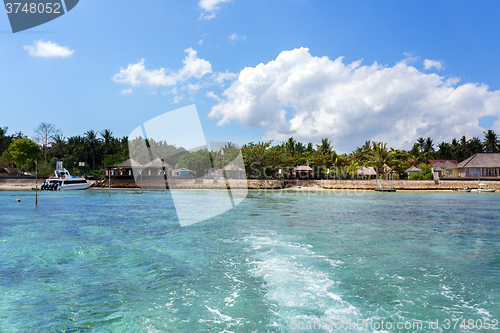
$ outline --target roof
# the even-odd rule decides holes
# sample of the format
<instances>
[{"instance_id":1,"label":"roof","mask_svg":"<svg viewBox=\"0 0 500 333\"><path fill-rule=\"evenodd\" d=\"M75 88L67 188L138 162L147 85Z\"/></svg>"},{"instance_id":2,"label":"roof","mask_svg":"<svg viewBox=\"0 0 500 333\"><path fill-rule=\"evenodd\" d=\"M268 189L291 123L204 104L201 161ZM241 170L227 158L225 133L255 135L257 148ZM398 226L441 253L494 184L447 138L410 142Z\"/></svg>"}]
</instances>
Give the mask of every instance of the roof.
<instances>
[{"instance_id":1,"label":"roof","mask_svg":"<svg viewBox=\"0 0 500 333\"><path fill-rule=\"evenodd\" d=\"M500 153L478 153L465 160L458 164L457 168L482 168L480 167L493 168L500 167Z\"/></svg>"},{"instance_id":2,"label":"roof","mask_svg":"<svg viewBox=\"0 0 500 333\"><path fill-rule=\"evenodd\" d=\"M244 171L246 170L238 166L234 165L230 164L232 165L228 165L223 168L224 171Z\"/></svg>"},{"instance_id":3,"label":"roof","mask_svg":"<svg viewBox=\"0 0 500 333\"><path fill-rule=\"evenodd\" d=\"M435 169L438 167L442 168L443 169L454 169L458 168L458 162L454 160L429 160L429 162Z\"/></svg>"},{"instance_id":4,"label":"roof","mask_svg":"<svg viewBox=\"0 0 500 333\"><path fill-rule=\"evenodd\" d=\"M381 172L385 174L388 173L394 172L394 170L388 166L386 165L384 165L381 170Z\"/></svg>"},{"instance_id":5,"label":"roof","mask_svg":"<svg viewBox=\"0 0 500 333\"><path fill-rule=\"evenodd\" d=\"M9 174L13 172L8 168L6 167L0 167L0 173L9 173Z\"/></svg>"},{"instance_id":6,"label":"roof","mask_svg":"<svg viewBox=\"0 0 500 333\"><path fill-rule=\"evenodd\" d=\"M176 169L173 169L172 172L186 171L190 172L194 172L194 171L184 168L180 168Z\"/></svg>"},{"instance_id":7,"label":"roof","mask_svg":"<svg viewBox=\"0 0 500 333\"><path fill-rule=\"evenodd\" d=\"M293 170L293 172L300 171L313 171L313 169L311 167L307 166L296 166Z\"/></svg>"},{"instance_id":8,"label":"roof","mask_svg":"<svg viewBox=\"0 0 500 333\"><path fill-rule=\"evenodd\" d=\"M435 168L434 166L434 171L442 171L445 169L441 168L443 167L437 166Z\"/></svg>"},{"instance_id":9,"label":"roof","mask_svg":"<svg viewBox=\"0 0 500 333\"><path fill-rule=\"evenodd\" d=\"M167 168L171 168L171 166L158 158L157 158L142 166L145 168L152 167L156 168L160 168L164 167Z\"/></svg>"},{"instance_id":10,"label":"roof","mask_svg":"<svg viewBox=\"0 0 500 333\"><path fill-rule=\"evenodd\" d=\"M377 174L373 167L366 167L362 166L356 171L356 175L361 176L370 176L375 175Z\"/></svg>"},{"instance_id":11,"label":"roof","mask_svg":"<svg viewBox=\"0 0 500 333\"><path fill-rule=\"evenodd\" d=\"M119 168L123 168L142 167L142 165L133 159L129 159L125 161L114 166L114 167Z\"/></svg>"},{"instance_id":12,"label":"roof","mask_svg":"<svg viewBox=\"0 0 500 333\"><path fill-rule=\"evenodd\" d=\"M418 168L414 166L413 166L409 168L405 171L406 173L411 172L421 172L421 169Z\"/></svg>"}]
</instances>

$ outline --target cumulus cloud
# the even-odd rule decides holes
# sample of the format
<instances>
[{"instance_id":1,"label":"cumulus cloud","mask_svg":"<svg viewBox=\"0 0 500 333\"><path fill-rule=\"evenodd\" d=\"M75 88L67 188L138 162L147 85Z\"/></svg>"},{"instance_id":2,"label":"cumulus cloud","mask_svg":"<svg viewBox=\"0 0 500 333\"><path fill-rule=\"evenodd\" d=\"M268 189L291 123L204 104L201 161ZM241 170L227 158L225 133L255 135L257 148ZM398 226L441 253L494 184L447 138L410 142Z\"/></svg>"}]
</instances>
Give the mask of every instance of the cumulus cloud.
<instances>
[{"instance_id":1,"label":"cumulus cloud","mask_svg":"<svg viewBox=\"0 0 500 333\"><path fill-rule=\"evenodd\" d=\"M219 4L224 3L230 2L232 0L200 0L198 4L201 9L205 12L201 14L200 18L202 18L208 20L215 18L215 14L218 9L219 11Z\"/></svg>"},{"instance_id":2,"label":"cumulus cloud","mask_svg":"<svg viewBox=\"0 0 500 333\"><path fill-rule=\"evenodd\" d=\"M347 152L369 140L383 141L396 148L410 148L419 136L430 136L437 142L455 137L481 135L483 129L479 126L478 118L485 115L500 115L500 91L491 91L487 85L468 83L457 86L459 78L446 79L434 73L424 73L403 61L391 67L375 63L363 67L360 61L345 64L342 57L332 60L327 57L313 57L306 47L282 52L274 61L243 69L236 80L222 94L222 99L214 94L209 96L219 101L212 109L208 117L219 119L218 126L235 121L246 127L264 128L266 132L264 139L286 140L291 136L299 140L318 142L324 137L330 138L338 151Z\"/></svg>"},{"instance_id":3,"label":"cumulus cloud","mask_svg":"<svg viewBox=\"0 0 500 333\"><path fill-rule=\"evenodd\" d=\"M183 61L184 66L178 72L172 72L164 68L153 70L146 69L145 64L145 59L141 59L137 64L129 64L127 68L120 68L120 72L113 76L113 80L118 83L128 84L133 87L144 86L156 87L161 86L172 86L194 77L199 79L207 74L212 73L212 67L209 61L204 60L197 57L197 52L191 48L189 48L184 51L188 54Z\"/></svg>"},{"instance_id":4,"label":"cumulus cloud","mask_svg":"<svg viewBox=\"0 0 500 333\"><path fill-rule=\"evenodd\" d=\"M22 48L27 50L30 56L35 57L39 57L50 58L57 57L66 58L71 56L75 51L70 49L65 46L61 46L54 42L48 41L46 42L42 40L37 40L39 41L34 41L33 45L27 45Z\"/></svg>"},{"instance_id":5,"label":"cumulus cloud","mask_svg":"<svg viewBox=\"0 0 500 333\"><path fill-rule=\"evenodd\" d=\"M427 59L425 59L424 62L424 70L428 70L433 68L433 67L437 69L438 71L442 69L443 67L440 61L433 60Z\"/></svg>"},{"instance_id":6,"label":"cumulus cloud","mask_svg":"<svg viewBox=\"0 0 500 333\"><path fill-rule=\"evenodd\" d=\"M212 75L212 80L217 83L219 84L223 84L225 80L234 80L238 78L238 74L229 72L226 69L226 72L217 72L213 74Z\"/></svg>"},{"instance_id":7,"label":"cumulus cloud","mask_svg":"<svg viewBox=\"0 0 500 333\"><path fill-rule=\"evenodd\" d=\"M236 41L241 40L245 40L246 38L246 36L234 34L230 35L232 36L229 36L229 43L233 44L234 45Z\"/></svg>"}]
</instances>

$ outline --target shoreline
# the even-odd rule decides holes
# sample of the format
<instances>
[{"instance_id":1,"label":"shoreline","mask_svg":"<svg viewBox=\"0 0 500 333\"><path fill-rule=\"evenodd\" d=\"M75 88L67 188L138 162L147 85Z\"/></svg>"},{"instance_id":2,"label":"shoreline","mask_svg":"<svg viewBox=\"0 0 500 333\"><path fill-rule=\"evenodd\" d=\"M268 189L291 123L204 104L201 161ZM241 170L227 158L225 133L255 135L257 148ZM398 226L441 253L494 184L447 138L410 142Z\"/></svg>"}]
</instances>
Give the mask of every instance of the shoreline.
<instances>
[{"instance_id":1,"label":"shoreline","mask_svg":"<svg viewBox=\"0 0 500 333\"><path fill-rule=\"evenodd\" d=\"M312 192L333 192L331 193L340 192L375 192L375 190L366 188L365 189L359 188L332 188L310 187L296 187L281 188L249 188L248 193L263 192L305 192L303 193ZM396 192L402 192L409 193L413 192L418 193L428 192L433 193L459 193L452 189L397 189ZM0 192L18 192L25 191L34 192L33 187L29 186L15 185L17 186L10 186L0 185ZM92 187L87 190L108 191L108 190L115 191L142 191L142 188L120 187L110 187L112 189ZM223 188L184 188L182 189L174 189L183 191L226 190ZM170 191L170 189L144 189L144 191ZM478 193L476 188L472 188L471 193ZM234 189L231 191L237 191L242 189ZM38 192L46 192L47 191L40 191ZM500 193L498 191L494 193Z\"/></svg>"}]
</instances>

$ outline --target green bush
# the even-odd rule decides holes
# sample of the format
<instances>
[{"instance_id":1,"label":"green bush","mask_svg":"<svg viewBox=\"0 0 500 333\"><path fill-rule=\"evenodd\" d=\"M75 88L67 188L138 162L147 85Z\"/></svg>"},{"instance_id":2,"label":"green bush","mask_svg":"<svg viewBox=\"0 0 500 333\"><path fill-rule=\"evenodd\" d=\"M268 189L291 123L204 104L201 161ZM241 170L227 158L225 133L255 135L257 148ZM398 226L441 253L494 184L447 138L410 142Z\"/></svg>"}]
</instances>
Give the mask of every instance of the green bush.
<instances>
[{"instance_id":1,"label":"green bush","mask_svg":"<svg viewBox=\"0 0 500 333\"><path fill-rule=\"evenodd\" d=\"M430 173L425 174L425 179L427 180L431 180L433 179L433 175L431 171Z\"/></svg>"},{"instance_id":2,"label":"green bush","mask_svg":"<svg viewBox=\"0 0 500 333\"><path fill-rule=\"evenodd\" d=\"M409 179L412 180L420 180L424 179L424 176L420 174L413 174L409 176Z\"/></svg>"},{"instance_id":3,"label":"green bush","mask_svg":"<svg viewBox=\"0 0 500 333\"><path fill-rule=\"evenodd\" d=\"M101 170L96 170L89 172L88 176L89 175L94 176L96 180L97 179L98 180L102 178L106 170L107 169L99 169Z\"/></svg>"}]
</instances>

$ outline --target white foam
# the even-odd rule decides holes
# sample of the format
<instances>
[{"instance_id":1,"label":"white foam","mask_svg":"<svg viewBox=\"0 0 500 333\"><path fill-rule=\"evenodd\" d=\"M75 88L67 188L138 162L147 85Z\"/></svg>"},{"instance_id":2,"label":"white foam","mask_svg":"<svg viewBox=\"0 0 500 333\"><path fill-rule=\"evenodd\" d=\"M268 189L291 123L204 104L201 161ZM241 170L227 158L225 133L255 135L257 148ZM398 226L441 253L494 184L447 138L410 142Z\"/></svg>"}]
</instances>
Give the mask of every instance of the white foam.
<instances>
[{"instance_id":1,"label":"white foam","mask_svg":"<svg viewBox=\"0 0 500 333\"><path fill-rule=\"evenodd\" d=\"M272 235L274 237L250 237L246 240L251 243L253 261L248 261L253 275L264 280L267 300L272 303L277 303L279 309L277 314L281 317L278 321L287 322L291 319L299 318L314 321L328 320L335 321L354 319L359 314L357 309L347 302L343 301L338 287L339 282L334 280L331 274L318 268L324 266L325 262L336 268L344 263L337 260L333 260L317 254L313 251L313 245L284 240L278 236ZM310 315L315 312L319 315Z\"/></svg>"}]
</instances>

